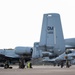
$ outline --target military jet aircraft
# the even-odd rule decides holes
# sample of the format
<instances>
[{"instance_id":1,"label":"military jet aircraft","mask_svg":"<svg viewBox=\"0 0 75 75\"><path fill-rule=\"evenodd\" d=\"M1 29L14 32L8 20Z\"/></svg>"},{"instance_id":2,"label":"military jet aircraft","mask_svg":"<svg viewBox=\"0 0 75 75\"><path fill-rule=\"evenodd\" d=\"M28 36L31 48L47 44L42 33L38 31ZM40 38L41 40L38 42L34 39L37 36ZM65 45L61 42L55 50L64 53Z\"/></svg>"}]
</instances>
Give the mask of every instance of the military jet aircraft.
<instances>
[{"instance_id":1,"label":"military jet aircraft","mask_svg":"<svg viewBox=\"0 0 75 75\"><path fill-rule=\"evenodd\" d=\"M6 69L9 68L10 63L18 63L19 64L19 68L24 68L25 67L25 63L28 61L30 61L32 57L32 53L33 49L32 47L24 47L18 46L20 47L15 47L15 49L11 50L13 49L1 49L0 52L0 63L3 63L5 69L6 67ZM1 65L2 67L2 64Z\"/></svg>"},{"instance_id":2,"label":"military jet aircraft","mask_svg":"<svg viewBox=\"0 0 75 75\"><path fill-rule=\"evenodd\" d=\"M42 57L44 60L43 61L47 60L45 61L49 60L50 62L53 61L58 58L59 60L59 56L60 57L64 56L65 57L64 53L66 50L67 49L74 49L75 47L75 38L71 39L64 39L62 28L60 19L60 15L57 13L47 13L49 14L44 14L43 19L42 27L41 32L40 42L36 42L34 43L33 56L31 57L35 58L38 57L36 58ZM67 64L66 66L68 66Z\"/></svg>"},{"instance_id":3,"label":"military jet aircraft","mask_svg":"<svg viewBox=\"0 0 75 75\"><path fill-rule=\"evenodd\" d=\"M56 66L61 66L62 69L65 65L68 69L72 64L75 64L75 51L74 50L72 51L73 50L69 50L65 52L59 56L55 58L51 59L50 59L47 57L45 57L42 61L46 63L48 62L54 65L54 66L58 65Z\"/></svg>"}]
</instances>

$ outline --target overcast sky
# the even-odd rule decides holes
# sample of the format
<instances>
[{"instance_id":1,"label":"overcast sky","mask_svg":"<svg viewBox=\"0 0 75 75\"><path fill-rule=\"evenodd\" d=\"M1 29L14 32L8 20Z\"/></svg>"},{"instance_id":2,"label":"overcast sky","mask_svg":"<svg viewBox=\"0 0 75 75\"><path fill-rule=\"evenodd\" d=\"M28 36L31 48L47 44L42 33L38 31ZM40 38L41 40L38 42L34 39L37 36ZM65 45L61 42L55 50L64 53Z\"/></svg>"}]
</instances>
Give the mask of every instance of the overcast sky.
<instances>
[{"instance_id":1,"label":"overcast sky","mask_svg":"<svg viewBox=\"0 0 75 75\"><path fill-rule=\"evenodd\" d=\"M63 30L64 38L74 38L75 36L75 0L0 0L0 48L15 48L17 46L33 46L34 42L38 42L40 39L41 28L42 24L43 14L48 13L59 13L61 17L62 26Z\"/></svg>"}]
</instances>

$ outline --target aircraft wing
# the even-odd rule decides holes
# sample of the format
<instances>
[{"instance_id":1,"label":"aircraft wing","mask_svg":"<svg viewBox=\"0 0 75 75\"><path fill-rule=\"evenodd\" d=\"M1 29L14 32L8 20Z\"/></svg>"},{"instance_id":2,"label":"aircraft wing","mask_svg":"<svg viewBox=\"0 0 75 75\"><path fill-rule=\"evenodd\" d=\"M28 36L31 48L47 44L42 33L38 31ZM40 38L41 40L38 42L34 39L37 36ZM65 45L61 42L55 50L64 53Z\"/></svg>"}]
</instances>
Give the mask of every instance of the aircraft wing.
<instances>
[{"instance_id":1,"label":"aircraft wing","mask_svg":"<svg viewBox=\"0 0 75 75\"><path fill-rule=\"evenodd\" d=\"M15 54L14 50L6 50L5 55L5 57L14 58L19 58L20 56L16 54Z\"/></svg>"},{"instance_id":2,"label":"aircraft wing","mask_svg":"<svg viewBox=\"0 0 75 75\"><path fill-rule=\"evenodd\" d=\"M5 55L5 57L14 58L19 58L21 56L17 55L14 54L14 56L10 54L11 55Z\"/></svg>"}]
</instances>

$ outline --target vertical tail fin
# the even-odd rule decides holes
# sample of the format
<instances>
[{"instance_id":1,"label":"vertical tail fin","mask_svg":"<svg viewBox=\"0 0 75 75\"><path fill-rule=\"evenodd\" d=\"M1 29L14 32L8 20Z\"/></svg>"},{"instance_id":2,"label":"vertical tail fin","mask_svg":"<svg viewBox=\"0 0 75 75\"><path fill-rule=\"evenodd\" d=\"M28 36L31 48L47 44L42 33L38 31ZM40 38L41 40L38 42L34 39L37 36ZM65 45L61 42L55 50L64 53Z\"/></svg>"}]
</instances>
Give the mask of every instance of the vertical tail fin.
<instances>
[{"instance_id":1,"label":"vertical tail fin","mask_svg":"<svg viewBox=\"0 0 75 75\"><path fill-rule=\"evenodd\" d=\"M41 50L53 52L57 54L62 54L60 53L64 52L65 48L65 44L62 30L60 18L60 15L56 13L51 13L49 14L44 14L42 27L40 41L39 46Z\"/></svg>"}]
</instances>

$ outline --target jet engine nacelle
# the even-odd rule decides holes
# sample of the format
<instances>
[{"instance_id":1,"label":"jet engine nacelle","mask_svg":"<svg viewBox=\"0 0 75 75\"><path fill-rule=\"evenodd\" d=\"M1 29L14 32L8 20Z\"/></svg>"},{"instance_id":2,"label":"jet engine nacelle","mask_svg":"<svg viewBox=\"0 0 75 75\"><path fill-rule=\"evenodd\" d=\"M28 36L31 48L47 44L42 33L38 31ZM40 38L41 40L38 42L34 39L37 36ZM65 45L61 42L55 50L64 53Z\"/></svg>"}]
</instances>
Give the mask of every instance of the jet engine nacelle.
<instances>
[{"instance_id":1,"label":"jet engine nacelle","mask_svg":"<svg viewBox=\"0 0 75 75\"><path fill-rule=\"evenodd\" d=\"M31 47L16 47L15 49L15 53L19 55L26 55L24 54L28 55L31 55L33 50Z\"/></svg>"}]
</instances>

